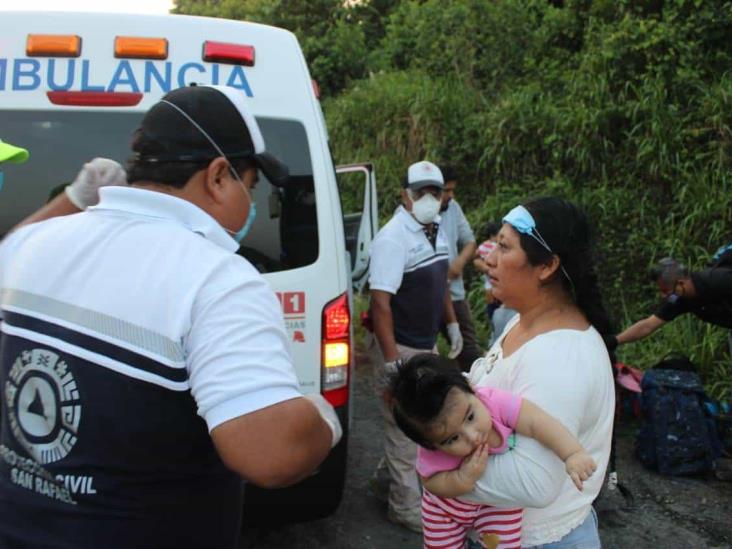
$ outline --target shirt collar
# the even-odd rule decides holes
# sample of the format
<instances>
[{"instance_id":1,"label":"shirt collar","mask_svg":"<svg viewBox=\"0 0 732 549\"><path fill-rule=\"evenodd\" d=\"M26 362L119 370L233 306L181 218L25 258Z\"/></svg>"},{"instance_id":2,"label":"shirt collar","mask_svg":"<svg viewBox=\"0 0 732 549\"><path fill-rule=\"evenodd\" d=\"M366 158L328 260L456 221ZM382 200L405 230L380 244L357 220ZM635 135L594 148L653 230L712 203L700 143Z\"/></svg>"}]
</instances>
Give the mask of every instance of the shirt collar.
<instances>
[{"instance_id":1,"label":"shirt collar","mask_svg":"<svg viewBox=\"0 0 732 549\"><path fill-rule=\"evenodd\" d=\"M213 243L229 251L234 252L238 250L239 246L236 242L213 217L191 202L165 193L133 187L107 186L99 189L100 199L98 204L87 209L90 211L99 210L116 210L152 218L169 220L180 224L189 230L202 236Z\"/></svg>"},{"instance_id":2,"label":"shirt collar","mask_svg":"<svg viewBox=\"0 0 732 549\"><path fill-rule=\"evenodd\" d=\"M404 222L408 229L414 232L418 232L424 230L425 226L418 222L411 213L407 211L403 205L400 205L397 211L398 214L404 216ZM441 221L441 216L438 215L435 220L434 223L439 225Z\"/></svg>"}]
</instances>

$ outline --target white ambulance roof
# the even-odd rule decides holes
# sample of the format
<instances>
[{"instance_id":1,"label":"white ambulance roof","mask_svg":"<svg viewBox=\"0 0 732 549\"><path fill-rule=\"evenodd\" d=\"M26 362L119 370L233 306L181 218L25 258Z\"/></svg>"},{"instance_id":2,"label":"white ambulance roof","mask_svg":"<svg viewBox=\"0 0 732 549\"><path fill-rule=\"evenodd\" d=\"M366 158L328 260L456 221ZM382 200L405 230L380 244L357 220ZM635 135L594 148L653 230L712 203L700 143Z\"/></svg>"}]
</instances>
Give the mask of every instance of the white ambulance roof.
<instances>
[{"instance_id":1,"label":"white ambulance roof","mask_svg":"<svg viewBox=\"0 0 732 549\"><path fill-rule=\"evenodd\" d=\"M169 90L193 83L228 85L244 90L250 101L250 106L256 115L275 115L281 118L302 118L304 108L312 109L312 86L305 62L295 36L289 31L259 24L204 17L176 15L146 15L56 12L6 12L2 16L5 30L0 38L0 103L3 109L76 109L80 108L52 106L46 94L50 90L122 92L142 93L142 99L133 107L94 107L93 110L146 110ZM26 42L28 34L61 34L81 36L81 53L79 57L31 57L26 54ZM140 59L118 59L114 57L114 41L116 36L163 38L168 39L168 58L164 60ZM255 50L254 67L202 61L204 41L211 41L253 46Z\"/></svg>"}]
</instances>

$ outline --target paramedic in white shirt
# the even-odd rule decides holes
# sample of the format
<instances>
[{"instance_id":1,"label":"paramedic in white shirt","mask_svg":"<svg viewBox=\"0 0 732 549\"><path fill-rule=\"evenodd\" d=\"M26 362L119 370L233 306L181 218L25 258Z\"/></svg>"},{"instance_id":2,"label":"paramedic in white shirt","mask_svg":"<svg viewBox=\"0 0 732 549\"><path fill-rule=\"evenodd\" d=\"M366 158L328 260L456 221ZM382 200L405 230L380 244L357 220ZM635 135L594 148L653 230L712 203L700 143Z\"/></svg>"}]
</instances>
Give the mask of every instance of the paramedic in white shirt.
<instances>
[{"instance_id":1,"label":"paramedic in white shirt","mask_svg":"<svg viewBox=\"0 0 732 549\"><path fill-rule=\"evenodd\" d=\"M525 508L521 546L557 549L573 547L600 548L596 514L591 505L601 489L610 454L615 397L609 356L601 335L612 331L601 301L594 267L587 219L573 204L558 198L541 198L516 207L504 217L496 248L488 257L489 274L495 297L518 312L485 357L473 365L469 376L474 384L491 386L519 394L535 403L564 424L596 461L598 468L580 493L564 473L563 463L539 442L518 435L514 451L491 457L485 475L467 499L502 506L521 506Z\"/></svg>"},{"instance_id":2,"label":"paramedic in white shirt","mask_svg":"<svg viewBox=\"0 0 732 549\"><path fill-rule=\"evenodd\" d=\"M385 376L396 371L403 361L420 352L434 352L441 323L446 323L451 347L449 358L455 358L462 350L462 338L450 298L447 274L449 266L448 243L439 222L440 199L444 182L439 168L433 163L422 161L409 166L402 190L402 204L392 218L378 233L370 247L370 316L374 331L369 346L379 396L383 395ZM416 444L407 438L396 425L390 407L380 398L380 408L384 421L384 457L377 470L376 479L380 478L383 465L388 468L388 519L414 531L421 532L421 490L415 468L416 458Z\"/></svg>"},{"instance_id":3,"label":"paramedic in white shirt","mask_svg":"<svg viewBox=\"0 0 732 549\"><path fill-rule=\"evenodd\" d=\"M459 203L455 200L454 196L457 185L457 172L450 166L444 165L440 167L445 183L442 195L440 213L441 220L440 225L444 231L448 241L450 266L448 272L448 279L450 286L450 295L463 339L463 349L456 358L458 363L463 371L468 371L475 360L484 354L478 343L470 308L466 295L463 273L465 267L474 257L477 247L476 239L468 221Z\"/></svg>"},{"instance_id":4,"label":"paramedic in white shirt","mask_svg":"<svg viewBox=\"0 0 732 549\"><path fill-rule=\"evenodd\" d=\"M75 215L61 216L15 229L0 245L0 278L2 325L0 352L0 384L3 390L0 453L0 547L144 547L237 548L242 506L241 478L269 488L292 484L312 473L342 436L334 409L318 394L303 398L292 366L280 305L269 286L246 260L235 254L254 214L251 191L261 170L273 184L286 181L286 168L266 152L260 130L239 89L210 86L175 89L148 110L133 138L133 156L128 165L129 186L104 185L97 205ZM65 196L80 210L97 201L98 175L77 178ZM81 173L100 167L94 162Z\"/></svg>"}]
</instances>

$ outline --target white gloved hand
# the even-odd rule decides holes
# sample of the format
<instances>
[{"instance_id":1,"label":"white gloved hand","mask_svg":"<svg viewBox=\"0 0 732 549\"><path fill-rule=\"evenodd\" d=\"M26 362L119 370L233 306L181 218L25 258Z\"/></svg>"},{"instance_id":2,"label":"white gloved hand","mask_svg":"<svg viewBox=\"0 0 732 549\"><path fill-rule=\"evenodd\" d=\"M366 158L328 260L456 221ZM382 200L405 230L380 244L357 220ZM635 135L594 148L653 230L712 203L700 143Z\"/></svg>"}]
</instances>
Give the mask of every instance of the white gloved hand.
<instances>
[{"instance_id":1,"label":"white gloved hand","mask_svg":"<svg viewBox=\"0 0 732 549\"><path fill-rule=\"evenodd\" d=\"M340 440L343 434L341 425L333 406L320 394L309 394L303 396L315 406L321 417L329 427L332 433L332 439L331 448L333 448Z\"/></svg>"},{"instance_id":2,"label":"white gloved hand","mask_svg":"<svg viewBox=\"0 0 732 549\"><path fill-rule=\"evenodd\" d=\"M402 366L403 362L400 357L393 361L388 361L384 363L384 368L387 375L395 374Z\"/></svg>"},{"instance_id":3,"label":"white gloved hand","mask_svg":"<svg viewBox=\"0 0 732 549\"><path fill-rule=\"evenodd\" d=\"M451 350L448 354L448 358L453 359L457 357L461 353L463 346L463 338L459 326L458 322L455 322L447 324L447 330L448 338L450 342L451 346Z\"/></svg>"},{"instance_id":4,"label":"white gloved hand","mask_svg":"<svg viewBox=\"0 0 732 549\"><path fill-rule=\"evenodd\" d=\"M70 201L82 210L99 202L99 188L106 186L122 186L127 185L126 173L120 164L114 160L103 158L94 158L91 162L85 163L73 182L64 189Z\"/></svg>"}]
</instances>

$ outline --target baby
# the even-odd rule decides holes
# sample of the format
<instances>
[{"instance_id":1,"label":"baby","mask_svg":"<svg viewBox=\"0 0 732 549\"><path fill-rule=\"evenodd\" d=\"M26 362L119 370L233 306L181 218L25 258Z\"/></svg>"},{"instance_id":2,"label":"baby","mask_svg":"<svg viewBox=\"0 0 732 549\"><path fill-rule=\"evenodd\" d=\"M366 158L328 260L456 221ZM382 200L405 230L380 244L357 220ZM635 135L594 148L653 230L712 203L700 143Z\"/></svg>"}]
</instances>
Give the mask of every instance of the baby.
<instances>
[{"instance_id":1,"label":"baby","mask_svg":"<svg viewBox=\"0 0 732 549\"><path fill-rule=\"evenodd\" d=\"M469 529L477 529L487 547L513 548L521 546L521 530L522 510L501 508L455 499L472 491L476 482L484 473L490 453L502 453L513 448L513 432L536 439L564 461L567 472L578 489L582 491L582 484L596 469L595 462L563 425L532 403L516 395L488 387L472 388L467 379L451 362L437 355L425 353L413 356L391 377L389 394L396 423L403 432L418 445L417 471L423 483L422 514L425 548L463 548Z\"/></svg>"}]
</instances>

